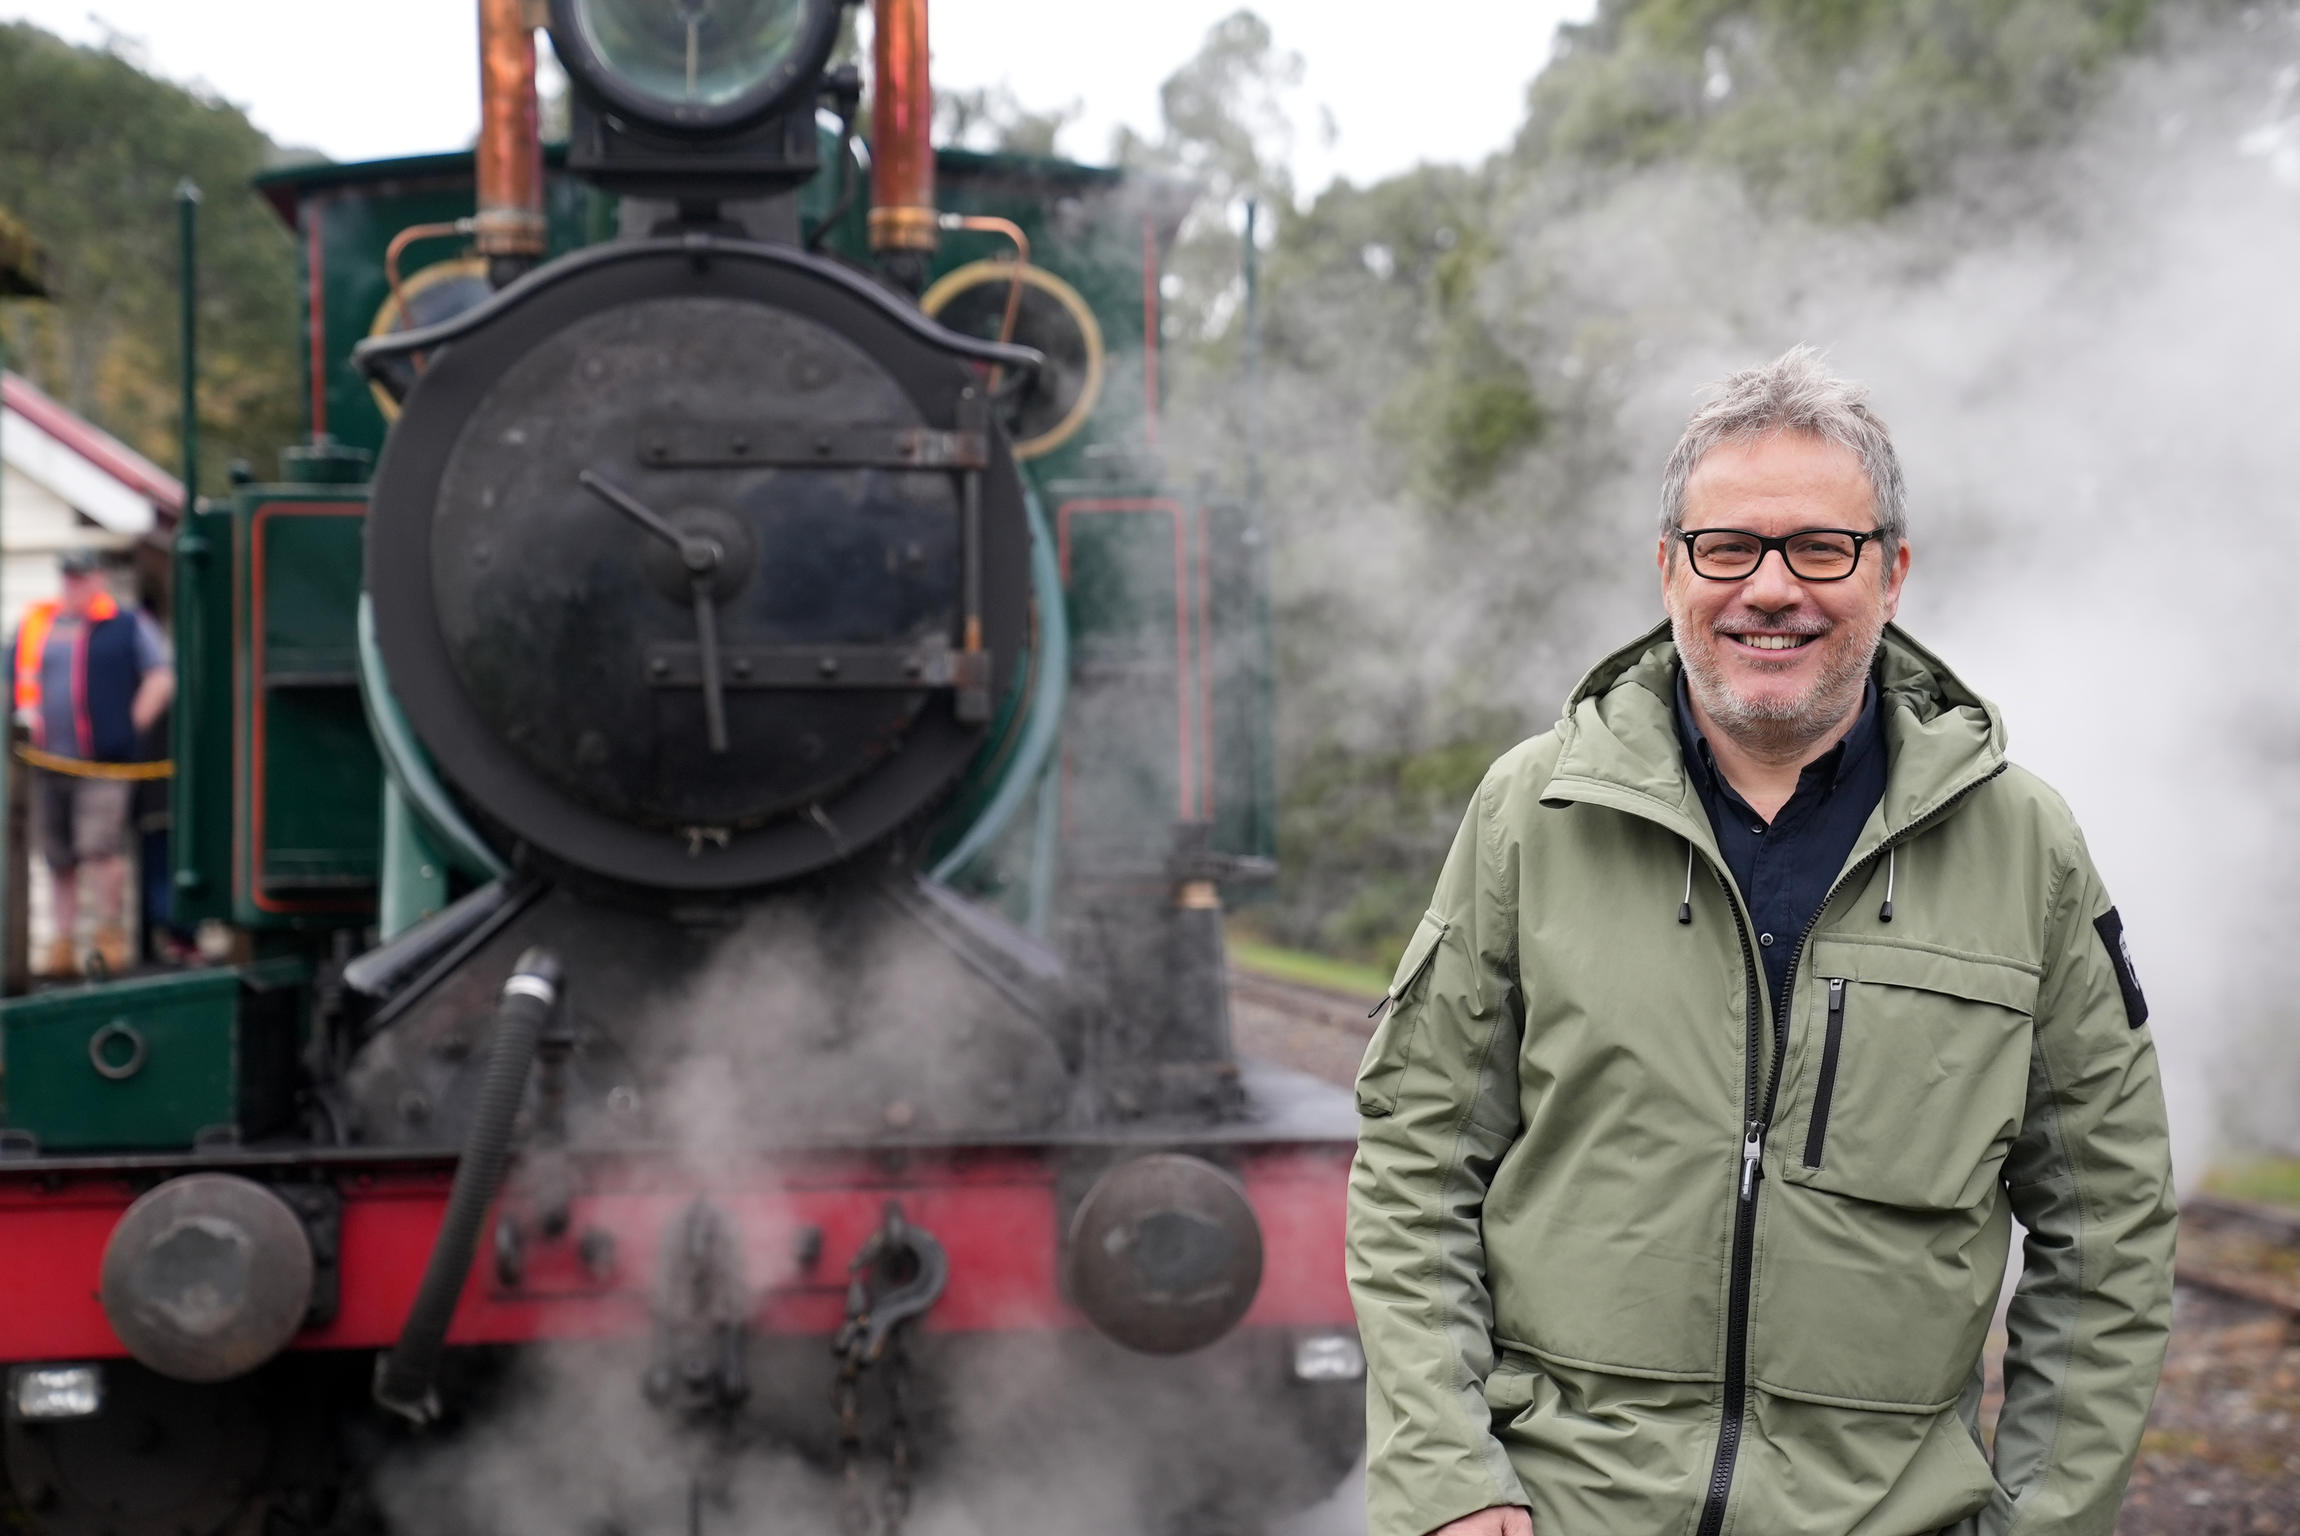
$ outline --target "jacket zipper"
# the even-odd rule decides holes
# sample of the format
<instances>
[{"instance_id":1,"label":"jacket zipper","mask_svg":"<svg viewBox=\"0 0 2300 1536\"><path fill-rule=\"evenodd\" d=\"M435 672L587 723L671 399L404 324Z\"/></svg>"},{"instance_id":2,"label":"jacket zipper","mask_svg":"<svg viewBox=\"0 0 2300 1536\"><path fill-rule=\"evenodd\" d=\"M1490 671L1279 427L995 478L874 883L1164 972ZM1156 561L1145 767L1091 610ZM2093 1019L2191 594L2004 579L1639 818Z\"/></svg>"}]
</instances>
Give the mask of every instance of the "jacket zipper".
<instances>
[{"instance_id":1,"label":"jacket zipper","mask_svg":"<svg viewBox=\"0 0 2300 1536\"><path fill-rule=\"evenodd\" d=\"M1832 977L1829 981L1825 1035L1814 1099L1814 1106L1803 1158L1804 1166L1810 1170L1822 1167L1827 1125L1841 1048L1845 1005L1846 980Z\"/></svg>"},{"instance_id":2,"label":"jacket zipper","mask_svg":"<svg viewBox=\"0 0 2300 1536\"><path fill-rule=\"evenodd\" d=\"M1739 1154L1739 1188L1729 1278L1723 1413L1715 1462L1696 1536L1720 1536L1728 1503L1746 1414L1748 1325L1753 1281L1753 1246L1757 1195L1764 1136L1773 1119L1782 1073L1790 1004L1803 951L1822 915L1843 887L1888 852L1940 821L1964 799L2005 771L2002 762L1986 776L1965 787L1922 818L1880 844L1833 883L1799 934L1773 1014L1774 1048L1761 1102L1755 1097L1760 1064L1758 970L1739 900L1730 900L1741 944L1747 989L1744 1135ZM1718 867L1717 876L1731 898L1730 876Z\"/></svg>"},{"instance_id":3,"label":"jacket zipper","mask_svg":"<svg viewBox=\"0 0 2300 1536\"><path fill-rule=\"evenodd\" d=\"M1745 1417L1747 1338L1755 1215L1755 1184L1762 1151L1763 1123L1758 1114L1757 1085L1761 1067L1758 1020L1762 1011L1758 969L1747 923L1725 872L1718 870L1719 881L1726 889L1742 950L1746 989L1745 1016L1744 1131L1729 1280L1723 1420L1698 1536L1718 1536L1729 1496Z\"/></svg>"}]
</instances>

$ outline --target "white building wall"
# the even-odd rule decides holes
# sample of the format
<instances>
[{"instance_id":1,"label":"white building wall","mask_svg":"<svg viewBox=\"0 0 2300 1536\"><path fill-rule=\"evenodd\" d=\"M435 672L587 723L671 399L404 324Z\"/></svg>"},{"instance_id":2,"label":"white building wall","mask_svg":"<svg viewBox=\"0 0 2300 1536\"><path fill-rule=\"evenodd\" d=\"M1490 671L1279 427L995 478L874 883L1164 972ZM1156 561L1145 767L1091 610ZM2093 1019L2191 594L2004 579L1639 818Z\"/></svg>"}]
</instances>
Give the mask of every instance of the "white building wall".
<instances>
[{"instance_id":1,"label":"white building wall","mask_svg":"<svg viewBox=\"0 0 2300 1536\"><path fill-rule=\"evenodd\" d=\"M0 627L12 635L24 606L57 593L56 557L69 548L123 549L155 524L151 503L90 464L46 432L11 411L0 411Z\"/></svg>"},{"instance_id":2,"label":"white building wall","mask_svg":"<svg viewBox=\"0 0 2300 1536\"><path fill-rule=\"evenodd\" d=\"M110 546L114 540L79 517L69 504L10 464L0 464L0 628L12 635L24 608L35 601L55 596L58 590L57 555L65 549L87 545ZM0 434L8 431L8 423L0 423Z\"/></svg>"}]
</instances>

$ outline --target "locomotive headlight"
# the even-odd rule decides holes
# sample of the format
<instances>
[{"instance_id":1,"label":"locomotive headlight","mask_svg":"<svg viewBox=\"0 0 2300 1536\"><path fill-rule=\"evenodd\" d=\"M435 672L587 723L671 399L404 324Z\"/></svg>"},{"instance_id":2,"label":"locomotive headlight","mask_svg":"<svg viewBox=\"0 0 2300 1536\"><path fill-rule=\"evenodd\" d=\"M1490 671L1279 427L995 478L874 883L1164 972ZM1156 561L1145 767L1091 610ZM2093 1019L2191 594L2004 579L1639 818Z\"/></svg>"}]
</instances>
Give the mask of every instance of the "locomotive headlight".
<instances>
[{"instance_id":1,"label":"locomotive headlight","mask_svg":"<svg viewBox=\"0 0 2300 1536\"><path fill-rule=\"evenodd\" d=\"M742 128L794 102L819 75L837 36L840 0L549 0L552 48L572 77L613 110L652 127L686 135L708 135Z\"/></svg>"}]
</instances>

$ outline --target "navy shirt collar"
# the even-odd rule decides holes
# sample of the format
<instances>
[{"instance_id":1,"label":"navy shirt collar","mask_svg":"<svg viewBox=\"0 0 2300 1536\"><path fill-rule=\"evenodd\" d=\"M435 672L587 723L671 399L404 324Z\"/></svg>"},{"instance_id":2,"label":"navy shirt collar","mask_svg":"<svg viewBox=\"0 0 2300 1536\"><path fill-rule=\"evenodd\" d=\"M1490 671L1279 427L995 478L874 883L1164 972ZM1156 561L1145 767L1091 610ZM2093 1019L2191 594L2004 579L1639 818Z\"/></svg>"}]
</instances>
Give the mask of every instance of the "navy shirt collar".
<instances>
[{"instance_id":1,"label":"navy shirt collar","mask_svg":"<svg viewBox=\"0 0 2300 1536\"><path fill-rule=\"evenodd\" d=\"M1680 667L1675 721L1688 774L1712 828L1722 864L1744 899L1755 947L1777 1007L1784 1006L1802 936L1810 930L1886 787L1889 768L1874 680L1865 688L1862 705L1845 737L1801 771L1795 790L1770 821L1759 817L1718 771L1714 754L1696 725L1688 690Z\"/></svg>"},{"instance_id":2,"label":"navy shirt collar","mask_svg":"<svg viewBox=\"0 0 2300 1536\"><path fill-rule=\"evenodd\" d=\"M1800 788L1842 785L1883 749L1878 691L1873 678L1865 683L1862 705L1854 723L1843 738L1800 772ZM1703 782L1696 785L1707 795L1721 792L1740 802L1741 798L1717 767L1712 750L1694 715L1685 669L1678 667L1675 702L1675 721L1683 755L1689 767Z\"/></svg>"}]
</instances>

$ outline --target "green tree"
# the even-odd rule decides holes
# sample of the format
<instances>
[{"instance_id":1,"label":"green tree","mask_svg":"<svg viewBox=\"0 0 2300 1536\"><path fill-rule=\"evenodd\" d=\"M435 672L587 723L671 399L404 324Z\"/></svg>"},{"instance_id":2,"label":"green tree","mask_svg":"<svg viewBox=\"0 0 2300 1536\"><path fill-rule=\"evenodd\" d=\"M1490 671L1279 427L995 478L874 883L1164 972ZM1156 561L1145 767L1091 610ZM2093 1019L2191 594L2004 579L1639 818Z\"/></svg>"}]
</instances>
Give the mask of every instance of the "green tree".
<instances>
[{"instance_id":1,"label":"green tree","mask_svg":"<svg viewBox=\"0 0 2300 1536\"><path fill-rule=\"evenodd\" d=\"M1083 103L1075 101L1053 110L1037 111L1025 106L1008 85L967 89L937 89L934 104L937 142L945 146L1046 157L1059 154L1059 138L1066 127L1083 114Z\"/></svg>"},{"instance_id":2,"label":"green tree","mask_svg":"<svg viewBox=\"0 0 2300 1536\"><path fill-rule=\"evenodd\" d=\"M1121 165L1187 182L1199 192L1166 263L1163 315L1168 339L1191 347L1233 335L1242 296L1243 208L1249 198L1274 211L1292 206L1290 100L1305 67L1299 54L1278 48L1270 26L1251 10L1238 10L1211 27L1196 54L1160 86L1160 134L1149 139L1122 127L1115 136L1111 156Z\"/></svg>"},{"instance_id":3,"label":"green tree","mask_svg":"<svg viewBox=\"0 0 2300 1536\"><path fill-rule=\"evenodd\" d=\"M203 491L219 491L234 456L270 468L276 450L299 436L303 422L295 375L297 305L293 240L248 184L278 153L238 109L148 76L114 51L71 46L25 23L0 27L0 196L46 249L53 304L9 307L6 320L11 366L164 466L179 463L176 186L188 177L204 190L200 229Z\"/></svg>"},{"instance_id":4,"label":"green tree","mask_svg":"<svg viewBox=\"0 0 2300 1536\"><path fill-rule=\"evenodd\" d=\"M1730 167L1758 190L1825 219L1870 219L1942 189L1974 154L2024 149L2048 141L2078 120L2103 67L2144 39L2149 0L1603 0L1592 22L1563 29L1557 58L1538 80L1516 159L1534 171L1560 160L1624 166L1688 157Z\"/></svg>"}]
</instances>

